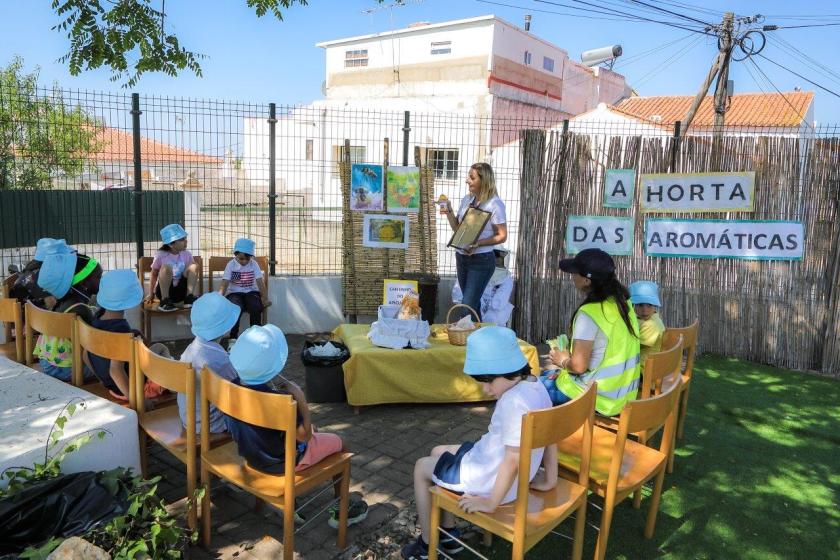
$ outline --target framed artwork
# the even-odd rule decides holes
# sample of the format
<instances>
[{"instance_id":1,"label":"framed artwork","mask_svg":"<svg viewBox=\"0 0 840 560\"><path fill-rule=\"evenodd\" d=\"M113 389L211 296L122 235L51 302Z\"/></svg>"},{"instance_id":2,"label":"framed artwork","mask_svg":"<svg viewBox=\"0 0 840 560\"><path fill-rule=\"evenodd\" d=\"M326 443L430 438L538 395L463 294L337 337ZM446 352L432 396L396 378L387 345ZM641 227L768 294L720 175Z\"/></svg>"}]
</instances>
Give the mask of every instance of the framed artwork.
<instances>
[{"instance_id":1,"label":"framed artwork","mask_svg":"<svg viewBox=\"0 0 840 560\"><path fill-rule=\"evenodd\" d=\"M387 211L401 213L419 212L420 204L420 169L415 166L389 166L387 170Z\"/></svg>"},{"instance_id":2,"label":"framed artwork","mask_svg":"<svg viewBox=\"0 0 840 560\"><path fill-rule=\"evenodd\" d=\"M491 212L477 208L469 207L455 232L447 245L458 249L465 250L477 240L491 216Z\"/></svg>"},{"instance_id":3,"label":"framed artwork","mask_svg":"<svg viewBox=\"0 0 840 560\"><path fill-rule=\"evenodd\" d=\"M384 211L383 165L353 163L351 169L351 180L350 209L354 211Z\"/></svg>"},{"instance_id":4,"label":"framed artwork","mask_svg":"<svg viewBox=\"0 0 840 560\"><path fill-rule=\"evenodd\" d=\"M398 216L382 214L365 214L363 224L363 246L373 248L408 249L409 229L408 216Z\"/></svg>"}]
</instances>

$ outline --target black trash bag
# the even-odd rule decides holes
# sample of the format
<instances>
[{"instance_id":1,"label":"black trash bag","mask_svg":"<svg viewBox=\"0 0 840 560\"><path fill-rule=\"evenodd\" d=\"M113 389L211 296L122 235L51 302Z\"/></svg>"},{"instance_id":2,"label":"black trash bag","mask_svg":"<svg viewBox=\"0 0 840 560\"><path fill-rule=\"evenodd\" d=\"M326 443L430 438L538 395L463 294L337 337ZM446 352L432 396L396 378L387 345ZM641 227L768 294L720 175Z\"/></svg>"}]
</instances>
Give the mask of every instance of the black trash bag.
<instances>
[{"instance_id":1,"label":"black trash bag","mask_svg":"<svg viewBox=\"0 0 840 560\"><path fill-rule=\"evenodd\" d=\"M101 477L109 473L82 472L63 475L47 480L33 483L14 496L0 500L0 554L19 553L29 546L39 545L51 537L68 537L80 535L101 524L106 523L116 516L125 513L128 504L127 493L122 484L116 496L101 483Z\"/></svg>"},{"instance_id":2,"label":"black trash bag","mask_svg":"<svg viewBox=\"0 0 840 560\"><path fill-rule=\"evenodd\" d=\"M342 342L330 341L331 344L340 350L339 354L335 356L329 356L325 357L319 356L313 356L310 351L313 347L326 345L326 341L322 342L316 342L306 341L301 353L301 358L304 365L309 366L330 367L343 364L350 356L349 349Z\"/></svg>"}]
</instances>

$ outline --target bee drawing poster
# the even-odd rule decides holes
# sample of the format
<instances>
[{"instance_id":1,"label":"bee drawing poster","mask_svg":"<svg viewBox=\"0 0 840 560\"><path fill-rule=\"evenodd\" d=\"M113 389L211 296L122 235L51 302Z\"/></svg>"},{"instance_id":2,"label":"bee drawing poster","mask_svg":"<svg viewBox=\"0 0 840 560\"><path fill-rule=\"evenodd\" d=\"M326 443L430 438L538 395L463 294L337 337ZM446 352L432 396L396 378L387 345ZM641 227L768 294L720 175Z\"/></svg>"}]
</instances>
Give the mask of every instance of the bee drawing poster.
<instances>
[{"instance_id":1,"label":"bee drawing poster","mask_svg":"<svg viewBox=\"0 0 840 560\"><path fill-rule=\"evenodd\" d=\"M357 211L384 211L383 165L353 163L351 170L351 180L350 209Z\"/></svg>"},{"instance_id":2,"label":"bee drawing poster","mask_svg":"<svg viewBox=\"0 0 840 560\"><path fill-rule=\"evenodd\" d=\"M408 249L409 231L409 222L407 216L380 214L365 214L363 224L363 246L373 248Z\"/></svg>"},{"instance_id":3,"label":"bee drawing poster","mask_svg":"<svg viewBox=\"0 0 840 560\"><path fill-rule=\"evenodd\" d=\"M389 166L387 172L387 211L401 213L419 212L420 204L420 172L418 167L412 166Z\"/></svg>"}]
</instances>

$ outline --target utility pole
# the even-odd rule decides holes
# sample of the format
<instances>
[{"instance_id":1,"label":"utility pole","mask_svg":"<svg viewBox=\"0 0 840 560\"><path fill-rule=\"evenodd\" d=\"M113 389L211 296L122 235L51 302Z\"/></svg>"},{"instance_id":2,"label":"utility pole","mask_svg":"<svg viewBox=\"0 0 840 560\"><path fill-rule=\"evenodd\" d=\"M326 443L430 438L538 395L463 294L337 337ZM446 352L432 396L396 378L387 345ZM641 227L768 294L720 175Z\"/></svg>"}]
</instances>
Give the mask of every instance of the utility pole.
<instances>
[{"instance_id":1,"label":"utility pole","mask_svg":"<svg viewBox=\"0 0 840 560\"><path fill-rule=\"evenodd\" d=\"M683 120L682 136L684 136L688 131L698 108L706 95L713 79L718 76L715 93L715 135L722 131L726 107L726 84L728 77L729 64L733 46L733 36L734 14L730 12L725 12L718 37L719 52L708 74Z\"/></svg>"}]
</instances>

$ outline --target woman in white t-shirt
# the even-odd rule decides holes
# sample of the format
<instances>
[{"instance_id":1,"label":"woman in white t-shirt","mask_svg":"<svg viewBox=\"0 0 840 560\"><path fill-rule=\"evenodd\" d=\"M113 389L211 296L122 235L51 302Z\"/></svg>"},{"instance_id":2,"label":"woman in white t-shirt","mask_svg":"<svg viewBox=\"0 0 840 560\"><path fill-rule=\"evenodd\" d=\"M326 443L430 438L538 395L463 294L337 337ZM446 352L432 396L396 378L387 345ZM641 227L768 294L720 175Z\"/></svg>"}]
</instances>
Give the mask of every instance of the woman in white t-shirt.
<instances>
[{"instance_id":1,"label":"woman in white t-shirt","mask_svg":"<svg viewBox=\"0 0 840 560\"><path fill-rule=\"evenodd\" d=\"M241 238L234 243L234 259L228 262L224 271L222 283L219 292L249 315L250 325L261 325L262 311L270 304L262 271L253 256L255 249L255 244L251 239ZM237 339L239 331L239 321L237 321L230 332L230 339Z\"/></svg>"},{"instance_id":2,"label":"woman in white t-shirt","mask_svg":"<svg viewBox=\"0 0 840 560\"><path fill-rule=\"evenodd\" d=\"M466 182L470 191L462 200L456 214L447 200L441 209L446 215L452 230L456 231L468 209L474 207L491 213L490 217L475 243L471 244L466 250L456 249L456 267L459 286L463 294L463 302L480 314L481 297L495 269L494 246L504 243L507 238L506 211L505 206L497 194L493 169L489 164L481 162L472 164Z\"/></svg>"}]
</instances>

